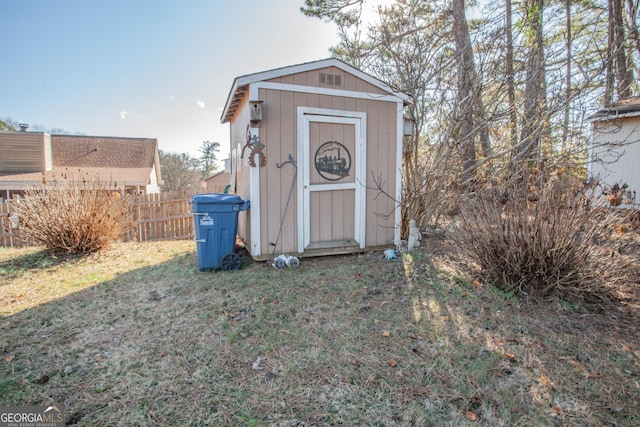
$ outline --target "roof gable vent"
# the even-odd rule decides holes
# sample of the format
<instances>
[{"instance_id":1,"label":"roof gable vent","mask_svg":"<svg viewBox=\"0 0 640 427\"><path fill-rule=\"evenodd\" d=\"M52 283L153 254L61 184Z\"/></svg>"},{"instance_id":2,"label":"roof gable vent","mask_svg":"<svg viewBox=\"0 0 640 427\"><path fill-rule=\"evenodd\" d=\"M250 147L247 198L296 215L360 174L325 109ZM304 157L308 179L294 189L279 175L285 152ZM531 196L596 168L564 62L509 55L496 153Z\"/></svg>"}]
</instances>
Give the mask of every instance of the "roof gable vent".
<instances>
[{"instance_id":1,"label":"roof gable vent","mask_svg":"<svg viewBox=\"0 0 640 427\"><path fill-rule=\"evenodd\" d=\"M334 87L342 86L342 75L338 74L333 74L321 72L319 74L319 84L322 85Z\"/></svg>"}]
</instances>

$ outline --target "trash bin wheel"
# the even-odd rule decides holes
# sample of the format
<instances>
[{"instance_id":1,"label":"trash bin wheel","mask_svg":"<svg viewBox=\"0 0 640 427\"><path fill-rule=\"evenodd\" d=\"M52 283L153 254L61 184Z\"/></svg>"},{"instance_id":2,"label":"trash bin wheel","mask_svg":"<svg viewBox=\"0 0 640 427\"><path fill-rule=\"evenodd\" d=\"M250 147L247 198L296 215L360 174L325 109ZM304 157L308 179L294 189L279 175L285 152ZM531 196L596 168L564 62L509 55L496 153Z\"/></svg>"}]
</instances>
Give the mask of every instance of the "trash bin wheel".
<instances>
[{"instance_id":1,"label":"trash bin wheel","mask_svg":"<svg viewBox=\"0 0 640 427\"><path fill-rule=\"evenodd\" d=\"M241 257L237 254L232 252L227 254L222 257L220 263L222 270L227 271L240 269L241 265Z\"/></svg>"}]
</instances>

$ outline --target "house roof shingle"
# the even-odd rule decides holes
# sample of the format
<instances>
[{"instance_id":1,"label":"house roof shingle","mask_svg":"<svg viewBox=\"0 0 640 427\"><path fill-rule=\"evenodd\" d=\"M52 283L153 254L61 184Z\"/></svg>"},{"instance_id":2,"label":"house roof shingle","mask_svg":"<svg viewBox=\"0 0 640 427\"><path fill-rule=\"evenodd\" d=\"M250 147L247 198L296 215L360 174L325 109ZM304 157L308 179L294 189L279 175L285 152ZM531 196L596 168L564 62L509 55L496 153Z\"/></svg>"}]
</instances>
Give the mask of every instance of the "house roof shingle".
<instances>
[{"instance_id":1,"label":"house roof shingle","mask_svg":"<svg viewBox=\"0 0 640 427\"><path fill-rule=\"evenodd\" d=\"M620 100L613 103L610 106L602 108L588 117L588 121L595 121L623 117L628 117L640 115L640 96L636 96Z\"/></svg>"},{"instance_id":2,"label":"house roof shingle","mask_svg":"<svg viewBox=\"0 0 640 427\"><path fill-rule=\"evenodd\" d=\"M108 182L121 187L128 186L144 186L149 184L151 174L154 166L160 167L156 165L157 147L157 140L148 138L106 137L67 135L51 135L51 144L53 163L53 169L45 172L14 172L0 171L0 188L26 188L31 185L42 182L43 178L48 181L69 179L69 177L86 177L90 179L96 178L103 182Z\"/></svg>"},{"instance_id":3,"label":"house roof shingle","mask_svg":"<svg viewBox=\"0 0 640 427\"><path fill-rule=\"evenodd\" d=\"M157 149L157 143L156 139L140 138L98 137L92 137L69 135L52 135L51 139L54 168L64 166L68 167L99 168L149 168L153 166L155 154Z\"/></svg>"}]
</instances>

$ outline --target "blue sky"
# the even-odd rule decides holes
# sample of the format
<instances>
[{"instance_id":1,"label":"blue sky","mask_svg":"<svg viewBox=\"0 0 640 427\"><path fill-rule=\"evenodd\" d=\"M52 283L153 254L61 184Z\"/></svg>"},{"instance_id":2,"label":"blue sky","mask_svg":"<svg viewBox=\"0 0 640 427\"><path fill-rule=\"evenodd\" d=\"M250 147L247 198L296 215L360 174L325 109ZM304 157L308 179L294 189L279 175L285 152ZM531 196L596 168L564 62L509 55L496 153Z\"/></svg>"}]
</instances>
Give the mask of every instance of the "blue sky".
<instances>
[{"instance_id":1,"label":"blue sky","mask_svg":"<svg viewBox=\"0 0 640 427\"><path fill-rule=\"evenodd\" d=\"M143 0L4 0L0 9L0 83L0 118L91 135L144 137L157 138L161 150L197 155L201 142L207 140L221 142L222 148L219 158L227 157L229 135L228 125L220 125L219 117L234 77L246 74L329 57L329 48L338 42L335 25L313 18L307 18L299 10L304 0L195 0L173 1Z\"/></svg>"}]
</instances>

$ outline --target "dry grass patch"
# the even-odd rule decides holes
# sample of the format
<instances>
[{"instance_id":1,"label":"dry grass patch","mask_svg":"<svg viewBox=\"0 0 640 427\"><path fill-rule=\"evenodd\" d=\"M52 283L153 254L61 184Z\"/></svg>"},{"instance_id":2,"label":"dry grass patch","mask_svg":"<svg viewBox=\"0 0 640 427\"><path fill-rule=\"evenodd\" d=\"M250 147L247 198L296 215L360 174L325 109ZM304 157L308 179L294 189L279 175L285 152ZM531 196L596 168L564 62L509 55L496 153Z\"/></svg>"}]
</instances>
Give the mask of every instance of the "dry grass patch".
<instances>
[{"instance_id":1,"label":"dry grass patch","mask_svg":"<svg viewBox=\"0 0 640 427\"><path fill-rule=\"evenodd\" d=\"M0 250L0 379L0 405L65 403L69 425L233 425L264 426L377 425L381 426L460 425L632 425L640 422L640 354L637 317L622 313L594 314L558 302L553 305L529 305L478 281L461 267L466 261L451 254L448 242L428 237L429 249L390 262L378 254L303 259L298 269L276 270L243 257L243 269L233 272L199 272L192 241L116 245L110 251L84 258L49 259L37 250Z\"/></svg>"}]
</instances>

